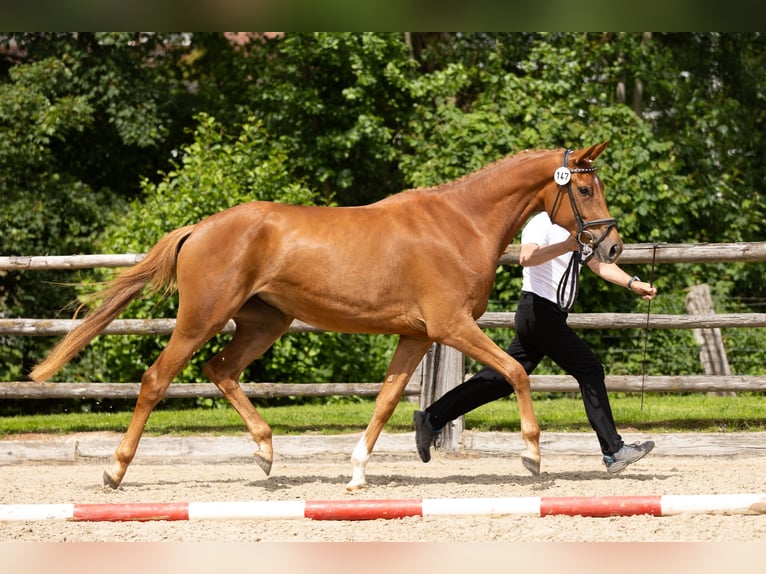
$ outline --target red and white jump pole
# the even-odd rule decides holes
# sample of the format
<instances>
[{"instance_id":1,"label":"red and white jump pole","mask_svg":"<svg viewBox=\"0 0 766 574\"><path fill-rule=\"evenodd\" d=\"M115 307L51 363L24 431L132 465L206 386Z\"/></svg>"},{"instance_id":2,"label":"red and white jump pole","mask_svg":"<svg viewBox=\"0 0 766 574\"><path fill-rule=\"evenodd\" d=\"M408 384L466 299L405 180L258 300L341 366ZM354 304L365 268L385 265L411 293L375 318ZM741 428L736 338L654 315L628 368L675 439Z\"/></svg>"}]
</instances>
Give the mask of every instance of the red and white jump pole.
<instances>
[{"instance_id":1,"label":"red and white jump pole","mask_svg":"<svg viewBox=\"0 0 766 574\"><path fill-rule=\"evenodd\" d=\"M514 515L541 516L561 515L595 517L647 515L662 516L682 514L766 514L766 493L754 494L666 495L586 497L532 497L437 499L376 499L296 501L186 502L107 504L13 504L0 505L0 521L31 521L54 520L81 521L158 521L219 519L224 520L303 519L348 521L399 518L417 516L491 516Z\"/></svg>"}]
</instances>

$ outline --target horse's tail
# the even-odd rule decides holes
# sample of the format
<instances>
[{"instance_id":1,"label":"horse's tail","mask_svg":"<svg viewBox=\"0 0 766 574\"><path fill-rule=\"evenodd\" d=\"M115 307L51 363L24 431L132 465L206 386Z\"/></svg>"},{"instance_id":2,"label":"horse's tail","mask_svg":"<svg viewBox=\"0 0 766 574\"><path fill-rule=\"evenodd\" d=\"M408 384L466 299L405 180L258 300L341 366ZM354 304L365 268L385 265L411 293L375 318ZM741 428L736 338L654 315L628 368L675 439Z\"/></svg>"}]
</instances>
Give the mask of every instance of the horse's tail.
<instances>
[{"instance_id":1,"label":"horse's tail","mask_svg":"<svg viewBox=\"0 0 766 574\"><path fill-rule=\"evenodd\" d=\"M83 322L70 332L60 341L43 361L34 367L30 374L30 378L38 383L48 379L83 349L121 313L131 301L138 297L148 284L151 294L164 290L168 295L175 289L177 253L183 242L191 233L194 226L190 225L178 229L168 234L157 243L139 263L125 270L107 284L104 289L94 294L91 298L102 300L101 304L87 315Z\"/></svg>"}]
</instances>

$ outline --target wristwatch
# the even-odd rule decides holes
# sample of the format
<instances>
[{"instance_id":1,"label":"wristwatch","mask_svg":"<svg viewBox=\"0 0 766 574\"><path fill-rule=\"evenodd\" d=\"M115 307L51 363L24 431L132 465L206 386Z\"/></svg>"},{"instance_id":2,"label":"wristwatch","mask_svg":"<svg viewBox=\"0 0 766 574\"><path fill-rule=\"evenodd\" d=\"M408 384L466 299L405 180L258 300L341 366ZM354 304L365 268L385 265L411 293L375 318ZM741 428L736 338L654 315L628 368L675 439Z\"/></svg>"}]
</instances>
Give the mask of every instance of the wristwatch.
<instances>
[{"instance_id":1,"label":"wristwatch","mask_svg":"<svg viewBox=\"0 0 766 574\"><path fill-rule=\"evenodd\" d=\"M629 290L631 290L632 283L635 281L640 281L641 279L637 276L633 276L628 282L626 288Z\"/></svg>"}]
</instances>

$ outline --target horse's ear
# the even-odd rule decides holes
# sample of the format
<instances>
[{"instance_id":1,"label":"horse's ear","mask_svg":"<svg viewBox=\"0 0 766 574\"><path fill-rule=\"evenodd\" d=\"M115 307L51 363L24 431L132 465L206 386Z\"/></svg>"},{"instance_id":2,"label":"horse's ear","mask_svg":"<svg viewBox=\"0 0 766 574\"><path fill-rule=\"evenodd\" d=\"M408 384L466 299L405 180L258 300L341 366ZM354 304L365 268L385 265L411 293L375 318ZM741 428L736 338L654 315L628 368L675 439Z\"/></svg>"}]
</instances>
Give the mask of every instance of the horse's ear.
<instances>
[{"instance_id":1,"label":"horse's ear","mask_svg":"<svg viewBox=\"0 0 766 574\"><path fill-rule=\"evenodd\" d=\"M573 158L575 165L580 165L588 162L592 163L604 150L607 147L608 141L607 141L573 153Z\"/></svg>"}]
</instances>

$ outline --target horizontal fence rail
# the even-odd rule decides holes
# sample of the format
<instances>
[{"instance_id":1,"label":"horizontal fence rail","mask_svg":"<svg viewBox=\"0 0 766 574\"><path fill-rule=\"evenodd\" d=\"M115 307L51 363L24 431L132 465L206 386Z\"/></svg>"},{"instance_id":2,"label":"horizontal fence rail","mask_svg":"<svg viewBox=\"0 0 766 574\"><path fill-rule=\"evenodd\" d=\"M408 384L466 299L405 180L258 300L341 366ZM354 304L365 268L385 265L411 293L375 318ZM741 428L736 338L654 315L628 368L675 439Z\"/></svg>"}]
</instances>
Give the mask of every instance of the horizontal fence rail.
<instances>
[{"instance_id":1,"label":"horizontal fence rail","mask_svg":"<svg viewBox=\"0 0 766 574\"><path fill-rule=\"evenodd\" d=\"M761 262L766 261L766 242L745 242L743 243L714 243L676 244L663 243L651 244L625 244L623 252L619 260L619 265L630 264L646 264L654 262L659 264L739 262ZM498 261L502 264L509 264L518 263L520 244L511 244Z\"/></svg>"},{"instance_id":2,"label":"horizontal fence rail","mask_svg":"<svg viewBox=\"0 0 766 574\"><path fill-rule=\"evenodd\" d=\"M651 314L647 320L646 314L596 313L571 313L567 322L575 329L696 329L766 327L766 314L747 313L685 315ZM683 244L626 244L619 264L644 264L654 262L658 264L736 262L766 262L766 242L753 243ZM766 376L695 375L681 376L625 376L607 375L606 384L609 391L630 392L731 392L743 391L766 392ZM133 399L138 396L140 383L127 382L35 383L26 381L0 382L0 399L87 398L122 398ZM135 265L145 254L103 254L66 256L20 256L0 257L0 271L51 270L74 270L94 268L117 268ZM245 394L252 398L268 398L292 396L376 396L381 387L380 383L352 382L322 383L247 383L241 383ZM81 319L0 318L0 336L62 336L80 324ZM103 331L103 335L170 335L175 325L175 318L153 319L117 319ZM576 381L567 375L531 375L530 379L533 392L579 392ZM221 397L220 391L210 383L189 383L169 386L166 397L173 398ZM481 328L513 328L515 312L490 312L483 315L478 322ZM428 376L418 371L405 391L405 396L423 396L423 387L430 384ZM499 264L518 264L519 245L511 245L499 259ZM321 330L300 321L294 321L287 332L321 332ZM221 332L232 333L236 327L231 320Z\"/></svg>"},{"instance_id":3,"label":"horizontal fence rail","mask_svg":"<svg viewBox=\"0 0 766 574\"><path fill-rule=\"evenodd\" d=\"M744 242L744 243L644 244L625 244L623 253L620 258L620 264L636 264L651 263L653 259L657 263L704 263L727 262L766 262L766 242ZM91 254L87 255L52 256L0 256L0 270L69 270L95 268L115 268L131 266L142 260L145 254ZM520 246L512 243L499 260L500 264L517 264Z\"/></svg>"},{"instance_id":4,"label":"horizontal fence rail","mask_svg":"<svg viewBox=\"0 0 766 574\"><path fill-rule=\"evenodd\" d=\"M670 376L606 375L606 385L609 392L766 392L766 376L675 375ZM137 399L141 383L125 382L99 383L86 382L38 383L26 381L0 383L0 399ZM295 396L325 397L334 396L352 396L375 397L382 387L381 383L346 382L328 383L305 383L248 382L239 384L247 396L256 399L266 399ZM567 375L531 375L530 380L532 392L549 393L579 393L579 387L575 379ZM185 383L169 386L165 396L170 399L207 398L223 397L222 393L211 383ZM422 391L420 384L407 385L404 393L405 397L419 397Z\"/></svg>"},{"instance_id":5,"label":"horizontal fence rail","mask_svg":"<svg viewBox=\"0 0 766 574\"><path fill-rule=\"evenodd\" d=\"M128 267L136 264L144 258L146 254L94 254L90 255L52 256L12 256L0 257L0 270L71 270L95 268L109 268Z\"/></svg>"},{"instance_id":6,"label":"horizontal fence rail","mask_svg":"<svg viewBox=\"0 0 766 574\"><path fill-rule=\"evenodd\" d=\"M650 314L648 325L650 329L734 328L766 326L766 313L736 313L730 314L687 315L667 314ZM63 336L83 321L73 319L0 319L0 335L27 336ZM574 329L642 329L647 327L647 318L646 314L628 313L570 313L567 323ZM116 319L100 333L107 335L170 335L175 327L175 319ZM487 312L477 322L481 328L514 328L515 312ZM297 320L289 326L288 333L308 332L323 332L322 330ZM234 322L230 321L220 332L225 334L234 332L235 328Z\"/></svg>"},{"instance_id":7,"label":"horizontal fence rail","mask_svg":"<svg viewBox=\"0 0 766 574\"><path fill-rule=\"evenodd\" d=\"M133 399L138 397L141 384L128 382L96 383L38 383L22 381L0 384L0 399L47 399L51 398L66 399L90 398ZM295 396L310 396L314 397L335 396L376 396L382 386L382 383L360 383L356 382L322 383L275 383L239 383L245 394L251 398L265 399ZM168 386L166 398L194 398L223 397L222 393L211 383L187 383ZM420 390L419 386L410 388L405 392L405 396L419 396Z\"/></svg>"}]
</instances>

